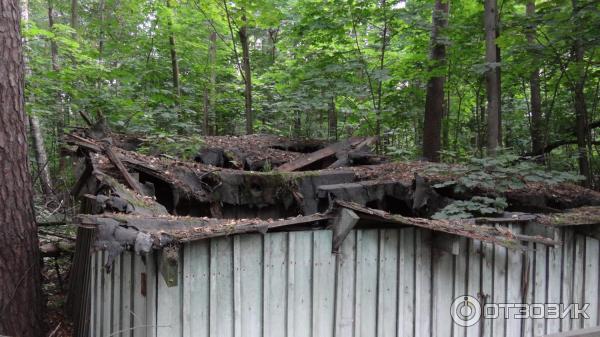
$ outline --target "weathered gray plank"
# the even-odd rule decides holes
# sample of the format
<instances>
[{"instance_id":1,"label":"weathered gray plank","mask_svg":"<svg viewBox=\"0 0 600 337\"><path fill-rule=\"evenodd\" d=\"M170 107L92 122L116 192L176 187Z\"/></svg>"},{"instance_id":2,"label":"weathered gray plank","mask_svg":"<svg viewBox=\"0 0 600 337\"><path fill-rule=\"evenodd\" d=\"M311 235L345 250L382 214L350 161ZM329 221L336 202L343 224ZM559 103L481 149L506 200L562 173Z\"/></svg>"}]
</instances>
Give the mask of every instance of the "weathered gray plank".
<instances>
[{"instance_id":1,"label":"weathered gray plank","mask_svg":"<svg viewBox=\"0 0 600 337\"><path fill-rule=\"evenodd\" d=\"M493 303L507 303L506 298L506 293L507 287L506 282L507 272L506 268L507 264L507 248L495 244L494 249L494 260L493 283ZM506 331L505 326L507 320L504 315L504 310L500 309L498 318L492 321L493 336L505 336Z\"/></svg>"},{"instance_id":2,"label":"weathered gray plank","mask_svg":"<svg viewBox=\"0 0 600 337\"><path fill-rule=\"evenodd\" d=\"M507 297L506 303L519 303L523 302L522 292L523 270L523 258L524 260L523 252L516 250L508 250L507 255L507 287L506 291ZM506 323L506 337L520 337L521 335L522 320L514 318L514 316L510 315ZM520 227L516 226L511 226L509 229L516 233L520 233ZM514 313L514 311L509 311L509 313Z\"/></svg>"},{"instance_id":3,"label":"weathered gray plank","mask_svg":"<svg viewBox=\"0 0 600 337\"><path fill-rule=\"evenodd\" d=\"M493 262L494 258L494 244L483 242L481 247L482 255L481 283L480 302L483 304L493 302L493 280L494 266ZM482 319L483 329L482 337L492 337L493 321L490 319Z\"/></svg>"},{"instance_id":4,"label":"weathered gray plank","mask_svg":"<svg viewBox=\"0 0 600 337\"><path fill-rule=\"evenodd\" d=\"M571 303L573 299L574 256L574 232L568 228L564 228L562 231L563 246L562 244L562 280L561 278L562 294L561 303ZM568 316L561 319L561 331L570 331L572 326L571 320Z\"/></svg>"},{"instance_id":5,"label":"weathered gray plank","mask_svg":"<svg viewBox=\"0 0 600 337\"><path fill-rule=\"evenodd\" d=\"M432 251L433 276L432 300L432 328L431 335L434 337L446 337L452 330L452 320L449 311L451 307L453 291L453 286L452 281L454 275L453 264L454 256L445 249L435 248Z\"/></svg>"},{"instance_id":6,"label":"weathered gray plank","mask_svg":"<svg viewBox=\"0 0 600 337\"><path fill-rule=\"evenodd\" d=\"M286 309L287 295L287 233L270 233L265 236L264 247L264 302L263 306L264 332L264 337L274 337L285 336Z\"/></svg>"},{"instance_id":7,"label":"weathered gray plank","mask_svg":"<svg viewBox=\"0 0 600 337\"><path fill-rule=\"evenodd\" d=\"M239 280L241 281L239 299L234 299L235 302L240 304L240 324L241 330L239 336L246 337L260 337L262 334L262 307L261 303L263 296L263 276L262 272L263 268L262 253L263 249L262 244L262 235L257 234L237 236L240 244L233 247L239 248L239 270L235 270L239 275Z\"/></svg>"},{"instance_id":8,"label":"weathered gray plank","mask_svg":"<svg viewBox=\"0 0 600 337\"><path fill-rule=\"evenodd\" d=\"M99 253L93 252L90 261L91 274L90 272L90 276L90 329L89 336L98 336L101 334L98 330L98 323L99 319L98 315L99 311L98 309L99 301L98 297L99 295L99 288L97 271L98 257Z\"/></svg>"},{"instance_id":9,"label":"weathered gray plank","mask_svg":"<svg viewBox=\"0 0 600 337\"><path fill-rule=\"evenodd\" d=\"M121 301L122 305L121 312L121 330L120 337L129 337L132 333L132 297L133 281L132 277L133 259L133 253L129 252L125 252L122 256L121 265L121 275L122 279L121 286Z\"/></svg>"},{"instance_id":10,"label":"weathered gray plank","mask_svg":"<svg viewBox=\"0 0 600 337\"><path fill-rule=\"evenodd\" d=\"M415 337L429 337L431 334L431 250L431 231L420 229L416 231L415 270L416 275L415 286Z\"/></svg>"},{"instance_id":11,"label":"weathered gray plank","mask_svg":"<svg viewBox=\"0 0 600 337\"><path fill-rule=\"evenodd\" d=\"M376 330L377 322L377 281L378 259L378 254L379 230L360 230L357 234L356 299L355 324L355 330L356 336L375 336L377 332Z\"/></svg>"},{"instance_id":12,"label":"weathered gray plank","mask_svg":"<svg viewBox=\"0 0 600 337\"><path fill-rule=\"evenodd\" d=\"M210 252L211 256L210 265L210 335L222 337L234 337L233 278L233 239L229 237L212 239Z\"/></svg>"},{"instance_id":13,"label":"weathered gray plank","mask_svg":"<svg viewBox=\"0 0 600 337\"><path fill-rule=\"evenodd\" d=\"M575 246L574 267L573 290L573 297L571 303L585 303L584 292L585 249L585 237L581 235L575 235ZM573 319L572 324L572 330L577 330L583 328L583 323L582 319Z\"/></svg>"},{"instance_id":14,"label":"weathered gray plank","mask_svg":"<svg viewBox=\"0 0 600 337\"><path fill-rule=\"evenodd\" d=\"M101 322L102 326L101 335L104 336L109 336L111 333L111 325L112 303L112 296L111 292L112 284L112 274L107 273L107 271L105 267L108 261L108 252L102 252L102 265L101 269L102 285L102 311Z\"/></svg>"},{"instance_id":15,"label":"weathered gray plank","mask_svg":"<svg viewBox=\"0 0 600 337\"><path fill-rule=\"evenodd\" d=\"M535 271L534 275L535 279L534 284L534 303L546 303L547 290L547 247L544 245L535 243L536 252L535 253ZM534 318L534 336L543 336L546 332L546 320L543 318Z\"/></svg>"},{"instance_id":16,"label":"weathered gray plank","mask_svg":"<svg viewBox=\"0 0 600 337\"><path fill-rule=\"evenodd\" d=\"M312 302L312 336L329 337L333 336L334 329L335 293L335 256L332 252L332 231L315 231L313 238L313 278L312 291L313 295Z\"/></svg>"},{"instance_id":17,"label":"weathered gray plank","mask_svg":"<svg viewBox=\"0 0 600 337\"><path fill-rule=\"evenodd\" d=\"M525 282L525 292L523 295L525 303L530 304L534 303L535 271L535 247L534 243L530 242L528 244L528 249L525 256L525 272L526 274L524 278ZM532 337L534 330L534 321L530 318L522 320L523 328L523 337Z\"/></svg>"},{"instance_id":18,"label":"weathered gray plank","mask_svg":"<svg viewBox=\"0 0 600 337\"><path fill-rule=\"evenodd\" d=\"M399 234L398 230L380 230L379 246L378 291L377 326L377 336L382 337L395 337L397 326L397 313L398 305L397 301L398 281L398 268Z\"/></svg>"},{"instance_id":19,"label":"weathered gray plank","mask_svg":"<svg viewBox=\"0 0 600 337\"><path fill-rule=\"evenodd\" d=\"M157 287L157 301L156 320L157 324L156 337L178 337L182 336L182 331L183 319L181 310L183 305L182 292L182 269L183 258L182 260L183 251L179 251L177 269L177 285L173 286L167 285L164 277L160 270L164 268L163 263L167 263L162 256L158 258ZM164 250L159 254L165 254Z\"/></svg>"},{"instance_id":20,"label":"weathered gray plank","mask_svg":"<svg viewBox=\"0 0 600 337\"><path fill-rule=\"evenodd\" d=\"M481 274L481 242L477 240L469 240L468 263L468 282L467 287L468 291L467 294L481 300L477 297L481 290L480 282ZM466 328L466 337L479 337L480 334L482 321L480 321L471 326Z\"/></svg>"},{"instance_id":21,"label":"weathered gray plank","mask_svg":"<svg viewBox=\"0 0 600 337\"><path fill-rule=\"evenodd\" d=\"M210 324L210 309L209 305L210 295L210 240L202 240L185 245L184 251L183 288L185 292L183 300L183 337L208 337Z\"/></svg>"},{"instance_id":22,"label":"weathered gray plank","mask_svg":"<svg viewBox=\"0 0 600 337\"><path fill-rule=\"evenodd\" d=\"M397 311L398 315L397 321L398 329L398 336L410 336L414 333L415 313L415 272L415 228L406 228L400 230L399 257L398 265L399 275L399 282L398 307Z\"/></svg>"},{"instance_id":23,"label":"weathered gray plank","mask_svg":"<svg viewBox=\"0 0 600 337\"><path fill-rule=\"evenodd\" d=\"M311 291L312 289L312 236L312 232L307 231L301 232L290 233L290 242L294 241L294 258L290 260L290 269L293 269L293 293L290 293L288 297L289 302L287 307L293 307L293 324L291 332L289 330L289 336L300 337L311 337L312 301Z\"/></svg>"},{"instance_id":24,"label":"weathered gray plank","mask_svg":"<svg viewBox=\"0 0 600 337\"><path fill-rule=\"evenodd\" d=\"M354 337L354 296L355 292L354 285L355 275L356 231L351 231L343 242L337 255L337 262L336 296L335 337Z\"/></svg>"},{"instance_id":25,"label":"weathered gray plank","mask_svg":"<svg viewBox=\"0 0 600 337\"><path fill-rule=\"evenodd\" d=\"M586 238L585 279L584 298L586 303L589 303L589 308L587 311L589 319L583 319L583 324L584 328L594 327L598 325L598 317L599 313L598 309L599 301L599 258L600 248L598 240L588 236Z\"/></svg>"},{"instance_id":26,"label":"weathered gray plank","mask_svg":"<svg viewBox=\"0 0 600 337\"><path fill-rule=\"evenodd\" d=\"M458 244L459 246L459 254L454 257L455 270L454 273L454 285L452 301L460 296L463 296L467 294L467 275L469 248L469 239L460 236ZM464 337L466 334L466 328L452 322L452 337Z\"/></svg>"},{"instance_id":27,"label":"weathered gray plank","mask_svg":"<svg viewBox=\"0 0 600 337\"><path fill-rule=\"evenodd\" d=\"M561 303L561 283L562 273L561 269L562 257L562 247L558 246L549 246L547 252L548 266L547 299L547 303ZM560 332L560 318L555 318L553 319L549 318L546 321L546 333L550 334Z\"/></svg>"}]
</instances>

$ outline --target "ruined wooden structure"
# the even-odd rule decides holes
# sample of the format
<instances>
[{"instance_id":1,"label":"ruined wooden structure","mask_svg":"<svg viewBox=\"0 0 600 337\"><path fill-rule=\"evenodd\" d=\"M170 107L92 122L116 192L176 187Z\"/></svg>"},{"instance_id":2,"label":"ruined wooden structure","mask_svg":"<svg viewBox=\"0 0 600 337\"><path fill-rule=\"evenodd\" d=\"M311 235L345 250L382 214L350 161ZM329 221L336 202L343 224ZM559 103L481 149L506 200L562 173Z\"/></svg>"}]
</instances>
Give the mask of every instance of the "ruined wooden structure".
<instances>
[{"instance_id":1,"label":"ruined wooden structure","mask_svg":"<svg viewBox=\"0 0 600 337\"><path fill-rule=\"evenodd\" d=\"M72 191L82 202L75 262L71 277L70 307L80 336L450 336L505 336L535 336L599 325L600 194L577 186L549 186L505 192L510 207L497 217L456 220L434 220L429 217L459 196L434 187L435 178L424 174L425 163L395 163L368 150L374 139L355 138L333 144L316 141L294 141L273 136L207 137L194 163L165 156L146 156L133 151L139 143L122 135L81 132L68 135L66 154L76 157L78 180ZM590 302L590 319L483 320L469 329L452 323L449 311L453 299L468 293L485 303Z\"/></svg>"}]
</instances>

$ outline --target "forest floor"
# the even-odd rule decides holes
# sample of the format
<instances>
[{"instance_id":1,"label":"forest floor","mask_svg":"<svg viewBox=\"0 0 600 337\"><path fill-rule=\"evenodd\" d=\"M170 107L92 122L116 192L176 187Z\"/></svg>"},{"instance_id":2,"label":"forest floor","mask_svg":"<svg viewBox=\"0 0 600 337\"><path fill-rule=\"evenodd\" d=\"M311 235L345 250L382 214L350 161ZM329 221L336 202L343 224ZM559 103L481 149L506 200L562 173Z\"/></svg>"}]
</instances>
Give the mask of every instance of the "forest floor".
<instances>
[{"instance_id":1,"label":"forest floor","mask_svg":"<svg viewBox=\"0 0 600 337\"><path fill-rule=\"evenodd\" d=\"M65 306L67 298L68 282L68 274L71 264L71 257L49 258L44 258L44 264L42 270L42 285L45 301L46 299L45 324L48 332L45 336L52 337L69 337L73 336L73 324L66 315L65 310Z\"/></svg>"}]
</instances>

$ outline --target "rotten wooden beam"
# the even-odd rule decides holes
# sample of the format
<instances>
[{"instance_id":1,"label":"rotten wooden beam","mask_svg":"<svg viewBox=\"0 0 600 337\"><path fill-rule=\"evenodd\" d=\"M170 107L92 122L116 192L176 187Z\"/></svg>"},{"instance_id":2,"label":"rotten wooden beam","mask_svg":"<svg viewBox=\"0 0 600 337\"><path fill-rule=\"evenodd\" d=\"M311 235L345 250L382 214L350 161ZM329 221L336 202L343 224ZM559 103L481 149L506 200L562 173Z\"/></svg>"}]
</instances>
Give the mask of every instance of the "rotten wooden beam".
<instances>
[{"instance_id":1,"label":"rotten wooden beam","mask_svg":"<svg viewBox=\"0 0 600 337\"><path fill-rule=\"evenodd\" d=\"M297 159L284 164L278 167L275 171L284 172L289 172L301 170L320 161L335 157L338 152L348 151L353 148L359 146L365 142L365 138L352 138L347 140L330 145L324 148L300 157Z\"/></svg>"},{"instance_id":2,"label":"rotten wooden beam","mask_svg":"<svg viewBox=\"0 0 600 337\"><path fill-rule=\"evenodd\" d=\"M341 245L343 241L358 222L360 218L355 212L347 208L342 208L337 211L337 215L332 222L331 228L333 233L332 234L332 252L334 253L338 252Z\"/></svg>"},{"instance_id":3,"label":"rotten wooden beam","mask_svg":"<svg viewBox=\"0 0 600 337\"><path fill-rule=\"evenodd\" d=\"M111 145L107 143L102 146L103 151L111 162L119 171L124 178L127 183L127 185L137 193L141 195L145 195L144 194L137 180L135 180L127 170L123 163L118 156L113 150Z\"/></svg>"}]
</instances>

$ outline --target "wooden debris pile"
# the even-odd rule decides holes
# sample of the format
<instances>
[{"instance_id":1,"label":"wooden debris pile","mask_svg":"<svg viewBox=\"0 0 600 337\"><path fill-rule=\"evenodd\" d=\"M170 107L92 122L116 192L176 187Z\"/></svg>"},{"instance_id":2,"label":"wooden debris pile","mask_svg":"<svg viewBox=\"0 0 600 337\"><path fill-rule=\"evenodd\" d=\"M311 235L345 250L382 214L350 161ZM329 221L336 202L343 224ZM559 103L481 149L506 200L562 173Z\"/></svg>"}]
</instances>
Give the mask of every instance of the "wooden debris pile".
<instances>
[{"instance_id":1,"label":"wooden debris pile","mask_svg":"<svg viewBox=\"0 0 600 337\"><path fill-rule=\"evenodd\" d=\"M464 200L474 195L492 196L487 191L469 190L460 195L434 185L445 178L427 173L428 164L423 162L393 163L371 151L375 138L353 138L332 144L320 141L293 141L275 136L207 137L195 163L162 156L148 156L119 147L114 143L130 145L137 143L126 137L88 131L80 131L67 136L66 142L72 147L65 153L79 157L78 181L72 190L82 201L82 225L104 227L104 248L118 252L127 247L135 247L138 234L115 239L114 234L124 229L147 235L146 249L162 247L167 244L254 231L291 230L299 228L322 228L328 223L341 241L344 231L357 227L366 228L386 226L414 226L452 235L466 237L519 249L523 240L556 245L555 228L568 223L581 226L589 233L595 233L595 225L600 222L600 208L592 207L563 211L576 207L600 204L600 194L574 185L546 186L534 189L510 190L503 194L509 202L509 210L501 217L451 221L430 219L431 215L455 200ZM528 226L531 230L516 234L508 229L508 224ZM510 213L520 209L533 210L535 214ZM554 214L538 214L540 210L558 212Z\"/></svg>"}]
</instances>

